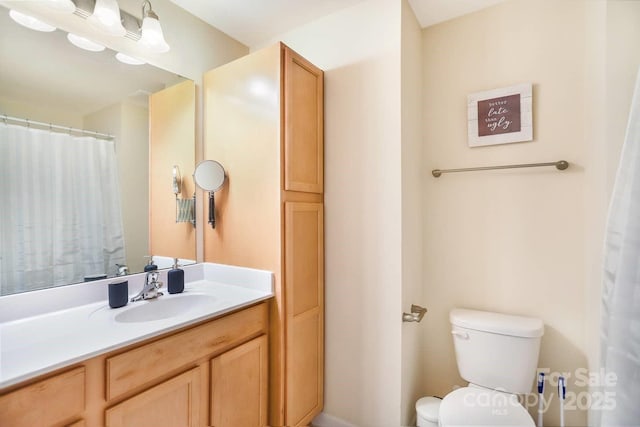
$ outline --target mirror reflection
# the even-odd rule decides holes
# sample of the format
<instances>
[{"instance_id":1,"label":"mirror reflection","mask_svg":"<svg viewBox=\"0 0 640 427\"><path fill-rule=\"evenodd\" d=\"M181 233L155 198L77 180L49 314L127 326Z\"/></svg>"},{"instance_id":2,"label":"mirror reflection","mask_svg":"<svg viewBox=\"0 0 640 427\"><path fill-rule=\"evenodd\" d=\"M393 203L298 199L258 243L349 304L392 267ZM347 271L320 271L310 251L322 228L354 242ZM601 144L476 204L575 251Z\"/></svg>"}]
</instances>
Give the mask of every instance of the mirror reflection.
<instances>
[{"instance_id":1,"label":"mirror reflection","mask_svg":"<svg viewBox=\"0 0 640 427\"><path fill-rule=\"evenodd\" d=\"M176 208L172 189L172 170L169 166L155 175L149 157L162 157L165 143L150 144L150 129L160 129L162 134L172 136L170 118L162 117L150 122L150 96L170 90L185 80L175 74L147 65L128 65L118 62L113 51L89 52L73 46L64 31L41 33L21 27L9 18L7 9L0 6L0 119L0 295L4 295L143 271L146 255L154 255L154 262L161 268L174 257L195 258L195 247L191 230L185 244L194 246L179 253L153 253L149 235L154 233L149 213L155 198L150 193L150 176L158 177L157 191L167 196L172 204L167 207L173 215ZM181 125L193 129L195 107L191 104L188 113L180 117ZM180 166L185 173L194 168L188 161ZM193 227L189 222L175 227Z\"/></svg>"}]
</instances>

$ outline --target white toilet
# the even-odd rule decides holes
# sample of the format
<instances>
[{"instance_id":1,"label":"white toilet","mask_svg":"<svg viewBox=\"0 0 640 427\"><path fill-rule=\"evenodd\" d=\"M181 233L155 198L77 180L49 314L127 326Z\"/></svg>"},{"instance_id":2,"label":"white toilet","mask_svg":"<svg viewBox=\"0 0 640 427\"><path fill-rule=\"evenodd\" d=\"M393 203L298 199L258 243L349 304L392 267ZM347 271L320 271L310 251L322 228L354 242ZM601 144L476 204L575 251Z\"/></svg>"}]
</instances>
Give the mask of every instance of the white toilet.
<instances>
[{"instance_id":1,"label":"white toilet","mask_svg":"<svg viewBox=\"0 0 640 427\"><path fill-rule=\"evenodd\" d=\"M522 427L535 427L535 423L527 411L518 401L518 395L531 392L536 373L541 338L544 332L544 324L540 319L465 309L453 309L450 314L450 319L458 369L460 374L470 384L446 395L438 407L424 404L426 398L421 399L416 406L419 427L499 426ZM439 423L433 422L436 416Z\"/></svg>"}]
</instances>

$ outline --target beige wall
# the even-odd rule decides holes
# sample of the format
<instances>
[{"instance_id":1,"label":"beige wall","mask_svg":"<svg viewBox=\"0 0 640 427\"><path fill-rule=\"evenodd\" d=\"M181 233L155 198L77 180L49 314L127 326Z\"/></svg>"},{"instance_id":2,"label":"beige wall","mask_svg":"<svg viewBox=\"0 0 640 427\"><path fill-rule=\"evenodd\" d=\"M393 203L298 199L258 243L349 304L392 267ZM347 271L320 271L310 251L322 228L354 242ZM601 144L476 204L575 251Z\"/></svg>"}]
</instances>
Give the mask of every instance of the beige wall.
<instances>
[{"instance_id":1,"label":"beige wall","mask_svg":"<svg viewBox=\"0 0 640 427\"><path fill-rule=\"evenodd\" d=\"M425 299L422 278L423 241L422 236L423 217L422 202L422 179L423 175L422 150L423 143L422 130L422 94L420 89L422 85L422 31L408 1L402 0L401 88L402 134L401 162L402 186L402 310L409 313L412 304L416 304L429 308L432 304ZM402 330L401 425L408 425L415 420L415 403L418 398L426 395L426 383L424 379L424 360L423 323L403 323ZM428 321L428 315L423 322Z\"/></svg>"},{"instance_id":2,"label":"beige wall","mask_svg":"<svg viewBox=\"0 0 640 427\"><path fill-rule=\"evenodd\" d=\"M149 172L148 159L149 155L148 108L124 102L100 110L85 117L84 122L84 128L110 134L115 136L122 210L126 256L126 261L130 272L141 272L145 263L144 256L149 254L148 244L149 240Z\"/></svg>"},{"instance_id":3,"label":"beige wall","mask_svg":"<svg viewBox=\"0 0 640 427\"><path fill-rule=\"evenodd\" d=\"M149 97L149 152L148 156L149 206L149 254L194 260L196 256L196 245L195 238L196 230L190 222L176 223L176 195L172 192L173 166L177 164L181 175L181 193L177 196L182 199L190 199L195 191L195 184L192 177L195 167L195 86L193 81L187 80L155 93Z\"/></svg>"},{"instance_id":4,"label":"beige wall","mask_svg":"<svg viewBox=\"0 0 640 427\"><path fill-rule=\"evenodd\" d=\"M630 1L593 2L512 0L503 4L435 26L424 30L424 163L426 169L547 161L566 159L573 165L564 173L549 169L472 173L425 178L424 281L427 300L433 302L424 337L427 343L425 380L430 394L445 395L454 384L464 384L457 374L447 314L454 307L467 307L542 317L546 326L539 366L555 372L569 372L568 390L578 393L585 390L575 384L575 369L583 367L597 368L599 325L601 248L608 201L628 113L628 102L638 64L638 4ZM470 149L466 142L466 97L469 93L525 82L534 83L534 142ZM557 392L548 386L546 396L553 399L544 424L558 425ZM567 425L586 425L586 410L567 411Z\"/></svg>"},{"instance_id":5,"label":"beige wall","mask_svg":"<svg viewBox=\"0 0 640 427\"><path fill-rule=\"evenodd\" d=\"M585 289L584 222L585 162L590 154L584 144L585 128L585 1L548 2L512 1L424 30L424 109L425 143L424 162L427 169L533 162L566 159L573 165L564 174L551 169L456 174L425 178L425 285L427 300L435 302L426 326L425 339L432 351L427 351L425 378L429 394L444 395L464 382L458 375L449 331L448 312L456 306L541 317L546 325L539 366L555 372L572 372L577 368L587 366L585 347ZM534 86L534 142L469 149L467 145L466 98L469 93L521 83L532 82ZM567 413L568 425L585 425L585 413ZM548 425L557 425L558 408L553 404L547 417ZM569 389L575 389L569 379Z\"/></svg>"},{"instance_id":6,"label":"beige wall","mask_svg":"<svg viewBox=\"0 0 640 427\"><path fill-rule=\"evenodd\" d=\"M121 149L116 145L118 161L120 168L120 184L123 197L123 218L127 248L127 262L131 272L142 271L146 261L143 256L153 254L149 250L149 167L148 162L143 162L149 158L149 109L145 106L139 106L128 103L122 103L122 124L121 137L123 141L127 141L127 146Z\"/></svg>"},{"instance_id":7,"label":"beige wall","mask_svg":"<svg viewBox=\"0 0 640 427\"><path fill-rule=\"evenodd\" d=\"M19 118L29 118L30 120L39 121L45 123L50 123L62 126L67 126L77 128L82 128L83 123L83 119L82 115L73 112L52 108L45 106L23 104L0 96L0 113ZM3 117L0 114L0 119Z\"/></svg>"},{"instance_id":8,"label":"beige wall","mask_svg":"<svg viewBox=\"0 0 640 427\"><path fill-rule=\"evenodd\" d=\"M606 17L607 27L606 52L606 87L607 135L611 140L620 141L624 138L635 80L637 75L640 62L640 2L632 0L608 0L607 5ZM608 169L616 169L622 145L612 145L608 151L607 160ZM608 187L612 187L615 174L609 174Z\"/></svg>"},{"instance_id":9,"label":"beige wall","mask_svg":"<svg viewBox=\"0 0 640 427\"><path fill-rule=\"evenodd\" d=\"M401 262L401 166L400 26L401 14L400 1L371 0L340 11L277 38L325 71L325 224L326 344L325 413L359 426L397 426L400 420L401 314L402 267Z\"/></svg>"}]
</instances>

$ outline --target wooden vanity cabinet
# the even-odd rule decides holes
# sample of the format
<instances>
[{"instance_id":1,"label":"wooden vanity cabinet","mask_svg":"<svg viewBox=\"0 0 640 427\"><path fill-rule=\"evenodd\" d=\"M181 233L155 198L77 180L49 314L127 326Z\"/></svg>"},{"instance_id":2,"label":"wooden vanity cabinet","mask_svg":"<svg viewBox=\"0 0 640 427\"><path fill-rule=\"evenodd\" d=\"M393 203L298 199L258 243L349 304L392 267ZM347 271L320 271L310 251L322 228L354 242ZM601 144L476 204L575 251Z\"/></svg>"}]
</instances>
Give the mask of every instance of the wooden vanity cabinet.
<instances>
[{"instance_id":1,"label":"wooden vanity cabinet","mask_svg":"<svg viewBox=\"0 0 640 427\"><path fill-rule=\"evenodd\" d=\"M323 408L324 321L323 120L323 72L284 44L276 44L205 73L203 80L204 115L204 158L219 161L227 171L228 182L216 195L216 228L206 227L204 234L204 257L206 261L264 269L274 272L275 299L270 315L270 401L269 426L307 426Z\"/></svg>"},{"instance_id":2,"label":"wooden vanity cabinet","mask_svg":"<svg viewBox=\"0 0 640 427\"><path fill-rule=\"evenodd\" d=\"M121 350L90 359L74 367L0 394L0 427L185 427L224 426L262 427L266 426L268 374L268 323L269 303L264 302L210 321Z\"/></svg>"},{"instance_id":3,"label":"wooden vanity cabinet","mask_svg":"<svg viewBox=\"0 0 640 427\"><path fill-rule=\"evenodd\" d=\"M203 391L203 385L201 381L201 367L196 367L134 396L117 405L106 410L106 425L110 427L141 427L145 426L164 427L182 426L187 427L199 427L201 416L200 397Z\"/></svg>"},{"instance_id":4,"label":"wooden vanity cabinet","mask_svg":"<svg viewBox=\"0 0 640 427\"><path fill-rule=\"evenodd\" d=\"M76 425L76 420L85 412L85 393L86 373L84 367L78 367L36 382L6 394L0 395L0 426L13 427L39 427Z\"/></svg>"},{"instance_id":5,"label":"wooden vanity cabinet","mask_svg":"<svg viewBox=\"0 0 640 427\"><path fill-rule=\"evenodd\" d=\"M210 425L216 427L229 427L248 426L263 427L268 425L267 413L268 407L268 343L266 336L261 336L220 355L211 361L211 398Z\"/></svg>"}]
</instances>

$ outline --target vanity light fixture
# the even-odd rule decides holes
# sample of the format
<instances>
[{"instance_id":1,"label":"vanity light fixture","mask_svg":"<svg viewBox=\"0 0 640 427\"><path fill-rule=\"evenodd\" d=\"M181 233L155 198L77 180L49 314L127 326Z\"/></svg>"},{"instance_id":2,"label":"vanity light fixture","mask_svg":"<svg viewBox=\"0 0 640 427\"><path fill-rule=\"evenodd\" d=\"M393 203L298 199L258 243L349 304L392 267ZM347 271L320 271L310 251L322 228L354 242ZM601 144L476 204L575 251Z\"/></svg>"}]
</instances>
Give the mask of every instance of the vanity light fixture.
<instances>
[{"instance_id":1,"label":"vanity light fixture","mask_svg":"<svg viewBox=\"0 0 640 427\"><path fill-rule=\"evenodd\" d=\"M165 53L171 49L165 40L159 21L157 14L153 11L152 6L149 0L144 0L142 7L142 13L143 19L141 29L141 36L138 42L141 46L154 53Z\"/></svg>"},{"instance_id":2,"label":"vanity light fixture","mask_svg":"<svg viewBox=\"0 0 640 427\"><path fill-rule=\"evenodd\" d=\"M87 18L87 21L104 33L113 36L121 37L126 35L126 30L123 25L117 0L96 0L93 14Z\"/></svg>"},{"instance_id":3,"label":"vanity light fixture","mask_svg":"<svg viewBox=\"0 0 640 427\"><path fill-rule=\"evenodd\" d=\"M75 46L88 51L96 52L100 52L105 50L105 46L102 45L84 37L77 35L73 33L67 33L67 39Z\"/></svg>"},{"instance_id":4,"label":"vanity light fixture","mask_svg":"<svg viewBox=\"0 0 640 427\"><path fill-rule=\"evenodd\" d=\"M44 0L44 4L49 8L57 12L70 14L75 12L76 8L75 3L71 0Z\"/></svg>"},{"instance_id":5,"label":"vanity light fixture","mask_svg":"<svg viewBox=\"0 0 640 427\"><path fill-rule=\"evenodd\" d=\"M142 20L120 9L117 0L37 0L50 12L57 12L72 13L84 19L97 30L105 34L116 37L125 37L137 43L141 50L152 53L162 53L170 51L170 47L166 41L157 15L153 9L150 0L143 0L142 7ZM39 19L16 10L10 10L10 15L13 20L24 26L37 31L50 32L54 31L58 28ZM95 42L85 37L70 33L66 36L70 42L76 46L86 50L97 52L105 49L105 45ZM119 61L131 65L140 65L146 62L119 52L116 56Z\"/></svg>"},{"instance_id":6,"label":"vanity light fixture","mask_svg":"<svg viewBox=\"0 0 640 427\"><path fill-rule=\"evenodd\" d=\"M10 17L16 22L21 25L30 29L43 32L54 32L57 28L38 19L29 15L28 15L13 9L9 11Z\"/></svg>"},{"instance_id":7,"label":"vanity light fixture","mask_svg":"<svg viewBox=\"0 0 640 427\"><path fill-rule=\"evenodd\" d=\"M117 60L123 63L130 65L142 65L146 62L125 54L119 52L115 55Z\"/></svg>"}]
</instances>

